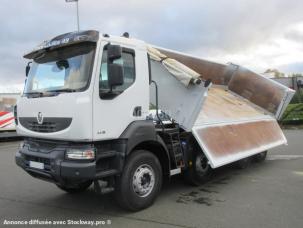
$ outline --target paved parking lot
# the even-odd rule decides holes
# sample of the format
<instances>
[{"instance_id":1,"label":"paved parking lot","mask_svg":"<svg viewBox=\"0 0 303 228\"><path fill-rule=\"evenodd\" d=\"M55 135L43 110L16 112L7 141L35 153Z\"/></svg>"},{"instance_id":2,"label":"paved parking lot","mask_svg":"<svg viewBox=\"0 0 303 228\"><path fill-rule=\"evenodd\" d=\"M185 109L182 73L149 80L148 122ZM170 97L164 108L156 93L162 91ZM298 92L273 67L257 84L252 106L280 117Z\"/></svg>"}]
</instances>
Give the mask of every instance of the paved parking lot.
<instances>
[{"instance_id":1,"label":"paved parking lot","mask_svg":"<svg viewBox=\"0 0 303 228\"><path fill-rule=\"evenodd\" d=\"M223 227L240 228L244 227L301 228L303 223L303 130L284 130L289 142L289 147L282 146L276 149L271 150L267 160L261 164L254 164L246 170L237 170L229 166L217 170L209 183L199 187L191 187L184 184L181 178L174 178L171 183L164 186L161 195L152 207L138 213L128 213L118 208L114 203L110 195L101 196L94 193L92 188L80 195L69 195L58 189L55 185L32 178L14 164L14 154L18 146L18 142L0 142L0 225L7 227L2 222L11 220L28 221L36 219L43 220L74 222L85 221L103 221L110 224L102 227L212 227L218 228ZM34 226L38 227L48 227L46 226Z\"/></svg>"}]
</instances>

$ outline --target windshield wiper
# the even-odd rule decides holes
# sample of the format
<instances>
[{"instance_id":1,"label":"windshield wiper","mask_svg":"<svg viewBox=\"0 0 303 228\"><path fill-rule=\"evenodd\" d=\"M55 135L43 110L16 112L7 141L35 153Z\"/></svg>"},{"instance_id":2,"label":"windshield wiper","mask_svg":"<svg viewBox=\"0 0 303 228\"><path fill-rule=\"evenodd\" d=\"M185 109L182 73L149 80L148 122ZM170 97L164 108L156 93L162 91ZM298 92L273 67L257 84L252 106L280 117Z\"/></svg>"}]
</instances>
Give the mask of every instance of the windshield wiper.
<instances>
[{"instance_id":1,"label":"windshield wiper","mask_svg":"<svg viewBox=\"0 0 303 228\"><path fill-rule=\"evenodd\" d=\"M73 89L65 88L67 89L64 89L52 90L46 92L75 92L78 90Z\"/></svg>"},{"instance_id":2,"label":"windshield wiper","mask_svg":"<svg viewBox=\"0 0 303 228\"><path fill-rule=\"evenodd\" d=\"M27 96L28 95L34 95L32 96L30 97L38 97L51 96L55 96L59 94L60 92L64 92L68 93L71 92L75 92L78 90L72 89L66 88L66 89L50 90L51 91L39 92L30 92L22 93Z\"/></svg>"},{"instance_id":3,"label":"windshield wiper","mask_svg":"<svg viewBox=\"0 0 303 228\"><path fill-rule=\"evenodd\" d=\"M41 97L45 94L42 92L26 92L22 94L27 95L37 95L37 97Z\"/></svg>"}]
</instances>

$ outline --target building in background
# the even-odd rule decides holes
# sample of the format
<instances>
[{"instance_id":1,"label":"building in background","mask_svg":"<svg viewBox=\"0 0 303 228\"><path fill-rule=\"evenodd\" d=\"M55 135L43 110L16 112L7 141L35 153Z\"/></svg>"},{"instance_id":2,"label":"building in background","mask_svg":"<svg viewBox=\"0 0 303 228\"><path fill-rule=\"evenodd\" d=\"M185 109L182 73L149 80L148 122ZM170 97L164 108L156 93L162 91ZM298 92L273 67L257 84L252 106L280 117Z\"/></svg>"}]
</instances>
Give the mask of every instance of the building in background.
<instances>
[{"instance_id":1,"label":"building in background","mask_svg":"<svg viewBox=\"0 0 303 228\"><path fill-rule=\"evenodd\" d=\"M303 88L303 76L296 76L294 77L277 77L271 78L271 79L280 83L288 87L297 91L301 88L302 90Z\"/></svg>"}]
</instances>

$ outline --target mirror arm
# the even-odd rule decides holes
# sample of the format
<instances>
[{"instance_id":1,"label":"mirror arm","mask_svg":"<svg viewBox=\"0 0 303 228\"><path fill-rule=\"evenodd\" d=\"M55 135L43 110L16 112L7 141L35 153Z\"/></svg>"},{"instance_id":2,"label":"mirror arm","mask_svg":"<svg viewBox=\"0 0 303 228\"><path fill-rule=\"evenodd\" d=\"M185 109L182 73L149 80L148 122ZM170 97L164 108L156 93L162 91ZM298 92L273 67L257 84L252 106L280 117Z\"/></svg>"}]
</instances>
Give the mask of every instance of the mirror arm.
<instances>
[{"instance_id":1,"label":"mirror arm","mask_svg":"<svg viewBox=\"0 0 303 228\"><path fill-rule=\"evenodd\" d=\"M26 70L26 77L27 77L30 70L30 66L32 62L33 61L31 61L27 63Z\"/></svg>"}]
</instances>

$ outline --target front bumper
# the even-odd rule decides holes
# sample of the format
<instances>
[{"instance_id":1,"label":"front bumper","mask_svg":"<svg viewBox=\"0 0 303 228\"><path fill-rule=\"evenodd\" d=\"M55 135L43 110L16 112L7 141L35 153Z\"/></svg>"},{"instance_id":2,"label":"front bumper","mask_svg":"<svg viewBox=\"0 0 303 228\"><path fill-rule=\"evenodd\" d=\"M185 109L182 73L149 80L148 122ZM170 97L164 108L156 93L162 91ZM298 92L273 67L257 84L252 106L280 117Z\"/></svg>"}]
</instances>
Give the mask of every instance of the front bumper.
<instances>
[{"instance_id":1,"label":"front bumper","mask_svg":"<svg viewBox=\"0 0 303 228\"><path fill-rule=\"evenodd\" d=\"M19 148L15 156L16 164L22 168L27 172L34 177L53 182L60 184L64 184L71 181L75 183L90 180L94 180L96 177L96 160L86 161L79 161L69 160L65 159L65 151L70 145L67 143L57 144L59 143L50 143L41 141L37 143L25 140L23 146ZM36 162L43 163L44 168L42 169L34 168L30 167L30 161Z\"/></svg>"}]
</instances>

